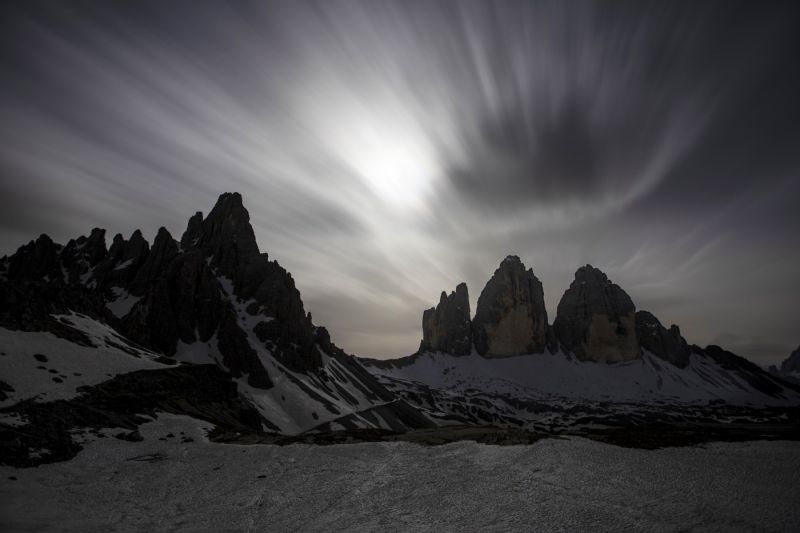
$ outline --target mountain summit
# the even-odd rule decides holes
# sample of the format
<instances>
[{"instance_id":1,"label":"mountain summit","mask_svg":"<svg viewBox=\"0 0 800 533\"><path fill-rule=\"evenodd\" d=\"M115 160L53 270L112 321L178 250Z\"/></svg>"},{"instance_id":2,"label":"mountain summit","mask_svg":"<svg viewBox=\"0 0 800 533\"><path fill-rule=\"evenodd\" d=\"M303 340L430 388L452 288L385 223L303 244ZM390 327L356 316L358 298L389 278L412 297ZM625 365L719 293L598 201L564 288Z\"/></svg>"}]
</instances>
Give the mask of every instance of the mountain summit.
<instances>
[{"instance_id":1,"label":"mountain summit","mask_svg":"<svg viewBox=\"0 0 800 533\"><path fill-rule=\"evenodd\" d=\"M97 229L62 246L43 235L0 261L0 329L16 337L22 353L26 351L24 339L31 339L30 355L19 355L35 367L34 346L52 346L44 356L60 366L65 353L56 341L75 342L99 353L112 348L132 358L153 358L162 364L178 364L178 374L187 365L214 365L236 384L241 399L257 411L261 428L288 434L332 426L347 428L374 427L399 429L428 426L432 423L384 388L353 358L336 346L325 328L314 325L289 272L259 250L249 216L239 193L223 193L206 217L199 211L190 218L179 243L163 226L150 246L137 229L127 240L118 234L106 249L104 229ZM53 384L46 372L26 377L10 375L7 384L12 391L9 401L26 399L27 380L45 380L56 397L72 397L81 386L94 386L100 377L88 378L80 371ZM99 341L93 332L114 331Z\"/></svg>"},{"instance_id":2,"label":"mountain summit","mask_svg":"<svg viewBox=\"0 0 800 533\"><path fill-rule=\"evenodd\" d=\"M631 360L640 357L641 353L636 334L635 306L625 291L609 280L605 273L587 264L576 271L574 280L563 296L558 305L556 318L553 326L557 339L564 349L576 355L579 359L601 362L614 362Z\"/></svg>"},{"instance_id":3,"label":"mountain summit","mask_svg":"<svg viewBox=\"0 0 800 533\"><path fill-rule=\"evenodd\" d=\"M502 262L484 288L479 297L473 326L475 347L478 353L487 357L501 357L543 352L546 344L547 316L544 301L542 285L531 269L527 269L518 256L508 256Z\"/></svg>"}]
</instances>

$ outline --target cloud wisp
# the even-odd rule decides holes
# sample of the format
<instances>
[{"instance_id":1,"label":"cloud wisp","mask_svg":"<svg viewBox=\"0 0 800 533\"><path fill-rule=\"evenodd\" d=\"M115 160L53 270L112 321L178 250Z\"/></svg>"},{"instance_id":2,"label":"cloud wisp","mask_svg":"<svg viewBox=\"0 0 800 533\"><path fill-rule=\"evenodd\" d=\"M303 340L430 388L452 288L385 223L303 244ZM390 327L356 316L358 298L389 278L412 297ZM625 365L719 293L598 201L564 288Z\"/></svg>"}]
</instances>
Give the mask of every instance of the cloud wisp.
<instances>
[{"instance_id":1,"label":"cloud wisp","mask_svg":"<svg viewBox=\"0 0 800 533\"><path fill-rule=\"evenodd\" d=\"M756 340L768 333L781 345L796 344L789 299L768 297L777 275L786 293L800 299L798 254L787 250L800 219L786 198L798 196L799 82L796 66L798 10L788 4L765 7L729 2L701 2L690 5L634 2L155 2L128 4L89 1L4 3L0 39L0 187L3 254L43 231L62 241L98 225L126 235L139 226L151 237L161 224L178 234L193 211L208 208L221 191L236 190L243 193L262 248L292 271L316 321L330 326L335 340L353 353L396 357L416 349L421 310L460 281L468 281L473 302L500 259L510 252L520 255L543 279L551 315L576 266L591 261L667 320L679 323L698 344L735 329ZM770 316L718 311L742 297L762 309L777 302ZM753 273L742 288L742 271Z\"/></svg>"}]
</instances>

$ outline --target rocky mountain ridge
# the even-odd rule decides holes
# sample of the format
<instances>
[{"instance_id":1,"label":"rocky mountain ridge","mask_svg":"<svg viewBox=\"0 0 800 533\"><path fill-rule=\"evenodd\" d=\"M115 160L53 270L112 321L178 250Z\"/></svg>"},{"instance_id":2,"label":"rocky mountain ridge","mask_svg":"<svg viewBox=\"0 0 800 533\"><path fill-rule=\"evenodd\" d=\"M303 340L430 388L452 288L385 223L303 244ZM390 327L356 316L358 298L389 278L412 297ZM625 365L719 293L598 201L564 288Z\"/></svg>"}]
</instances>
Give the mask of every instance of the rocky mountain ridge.
<instances>
[{"instance_id":1,"label":"rocky mountain ridge","mask_svg":"<svg viewBox=\"0 0 800 533\"><path fill-rule=\"evenodd\" d=\"M505 357L563 351L581 360L608 363L641 359L643 349L679 367L686 367L691 349L675 324L666 329L655 316L646 311L637 311L631 298L619 285L615 284L600 270L589 265L582 266L576 271L574 280L561 298L553 325L548 323L542 284L530 268L526 268L518 256L507 256L486 284L478 300L475 316L470 322L467 285L463 282L449 298L443 293L439 306L425 311L423 318L423 338L419 352L439 352L466 356L473 350L486 358ZM460 300L458 321L442 320L448 304L458 293ZM457 338L461 340L458 350L446 349L440 343L430 342L434 330L436 339Z\"/></svg>"},{"instance_id":2,"label":"rocky mountain ridge","mask_svg":"<svg viewBox=\"0 0 800 533\"><path fill-rule=\"evenodd\" d=\"M770 366L768 370L771 374L796 384L800 384L800 347L798 347L781 363L780 367L773 365Z\"/></svg>"},{"instance_id":3,"label":"rocky mountain ridge","mask_svg":"<svg viewBox=\"0 0 800 533\"><path fill-rule=\"evenodd\" d=\"M714 419L758 419L765 408L776 421L800 403L800 389L721 348L689 346L676 325L666 329L653 314L636 309L629 295L590 264L580 268L560 303L552 326L548 321L541 281L514 255L504 259L479 296L475 314L471 317L467 285L462 283L423 314L423 339L416 355L392 361L357 360L336 346L325 328L314 324L291 275L259 248L240 194L224 193L205 218L200 211L192 215L179 241L162 227L151 244L136 229L128 239L116 234L108 248L102 228L60 246L44 234L0 261L0 449L18 464L28 466L71 457L81 448L70 437L77 428L124 428L121 438L134 438L136 425L160 412L188 415L212 423L226 440L272 441L276 437L366 431L401 433L414 429L461 424L555 430L586 425Z\"/></svg>"},{"instance_id":4,"label":"rocky mountain ridge","mask_svg":"<svg viewBox=\"0 0 800 533\"><path fill-rule=\"evenodd\" d=\"M636 309L632 299L601 271L589 265L581 267L559 303L554 325L547 325L541 282L515 255L505 258L482 292L472 324L472 351L446 352L424 343L416 354L393 360L362 360L383 385L440 424L492 425L547 432L572 431L577 428L673 426L727 422L744 424L795 419L800 401L800 388L784 375L772 375L753 363L718 346L701 347L688 344L675 324L666 329L652 313ZM466 296L468 288L462 283L459 290ZM451 332L439 331L445 339Z\"/></svg>"},{"instance_id":5,"label":"rocky mountain ridge","mask_svg":"<svg viewBox=\"0 0 800 533\"><path fill-rule=\"evenodd\" d=\"M455 291L448 295L444 292L441 293L439 304L434 308L430 308L423 313L423 338L420 345L420 351L436 351L458 355L464 355L470 353L472 344L471 339L472 324L470 318L469 298L466 284L462 283L457 286Z\"/></svg>"},{"instance_id":6,"label":"rocky mountain ridge","mask_svg":"<svg viewBox=\"0 0 800 533\"><path fill-rule=\"evenodd\" d=\"M137 229L128 239L117 234L107 249L104 230L96 229L61 246L44 234L0 261L0 328L19 340L12 356L34 365L33 353L25 355L24 345L53 346L44 357L63 359L58 338L100 352L112 345L122 346L134 357L141 357L140 349L174 364L209 364L218 366L236 384L243 399L260 413L265 430L292 434L323 426L395 428L426 427L432 423L409 407L378 383L355 359L336 346L325 328L313 324L290 273L259 250L248 214L238 193L223 193L207 216L195 212L179 242L162 226L151 246ZM75 325L79 322L93 332L110 328L117 337L94 338ZM18 392L26 383L9 378L12 399L24 399ZM82 378L75 377L50 385L63 388L78 385Z\"/></svg>"}]
</instances>

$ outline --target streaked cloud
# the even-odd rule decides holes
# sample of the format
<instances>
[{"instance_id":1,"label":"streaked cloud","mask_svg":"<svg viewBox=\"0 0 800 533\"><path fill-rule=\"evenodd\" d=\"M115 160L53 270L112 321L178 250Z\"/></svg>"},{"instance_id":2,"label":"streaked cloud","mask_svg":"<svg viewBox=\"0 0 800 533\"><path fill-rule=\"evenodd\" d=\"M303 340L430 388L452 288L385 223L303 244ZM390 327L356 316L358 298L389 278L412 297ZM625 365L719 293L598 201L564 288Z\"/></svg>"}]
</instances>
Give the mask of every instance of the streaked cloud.
<instances>
[{"instance_id":1,"label":"streaked cloud","mask_svg":"<svg viewBox=\"0 0 800 533\"><path fill-rule=\"evenodd\" d=\"M793 244L800 216L790 200L800 194L800 116L797 56L800 11L790 4L597 2L135 2L4 2L0 36L0 187L3 254L43 231L63 241L98 225L127 235L138 226L151 238L161 224L178 236L195 209L209 210L219 192L235 190L243 193L262 249L292 272L316 321L329 326L335 341L354 353L399 356L417 349L421 311L461 281L468 281L473 305L485 281L505 254L519 254L543 281L550 315L579 264L595 263L664 321L680 324L690 341L703 344L729 330L788 346L797 343L795 302L800 300L800 260ZM774 358L774 352L745 343L746 356ZM775 296L776 282L787 296Z\"/></svg>"}]
</instances>

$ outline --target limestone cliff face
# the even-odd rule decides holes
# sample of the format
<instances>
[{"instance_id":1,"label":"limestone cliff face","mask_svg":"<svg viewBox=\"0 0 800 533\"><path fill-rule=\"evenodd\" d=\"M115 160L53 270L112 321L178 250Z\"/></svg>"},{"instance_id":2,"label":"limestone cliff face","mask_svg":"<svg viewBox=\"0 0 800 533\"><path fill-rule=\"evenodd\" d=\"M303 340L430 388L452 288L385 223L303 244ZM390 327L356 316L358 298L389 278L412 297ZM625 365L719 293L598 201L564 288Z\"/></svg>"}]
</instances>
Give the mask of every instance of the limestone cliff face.
<instances>
[{"instance_id":1,"label":"limestone cliff face","mask_svg":"<svg viewBox=\"0 0 800 533\"><path fill-rule=\"evenodd\" d=\"M669 329L664 328L658 319L648 311L637 311L636 316L636 330L637 338L642 348L680 368L685 368L689 362L691 350L686 341L682 338L679 327L673 324Z\"/></svg>"},{"instance_id":2,"label":"limestone cliff face","mask_svg":"<svg viewBox=\"0 0 800 533\"><path fill-rule=\"evenodd\" d=\"M449 296L445 292L441 293L440 301L438 305L425 311L423 315L423 339L420 346L420 351L435 351L458 355L466 355L471 352L472 340L468 290L465 283L460 283Z\"/></svg>"},{"instance_id":3,"label":"limestone cliff face","mask_svg":"<svg viewBox=\"0 0 800 533\"><path fill-rule=\"evenodd\" d=\"M524 265L517 256L508 256L501 264L483 290L478 300L476 314L473 323L473 341L477 352L485 357L502 357L544 352L547 342L547 314L545 309L542 285L530 269L526 270Z\"/></svg>"},{"instance_id":4,"label":"limestone cliff face","mask_svg":"<svg viewBox=\"0 0 800 533\"><path fill-rule=\"evenodd\" d=\"M612 283L603 272L587 264L576 271L574 280L559 302L554 328L556 336L563 349L576 355L579 359L607 363L632 360L640 357L641 353L636 334L636 318L635 307L629 296L617 285Z\"/></svg>"}]
</instances>

